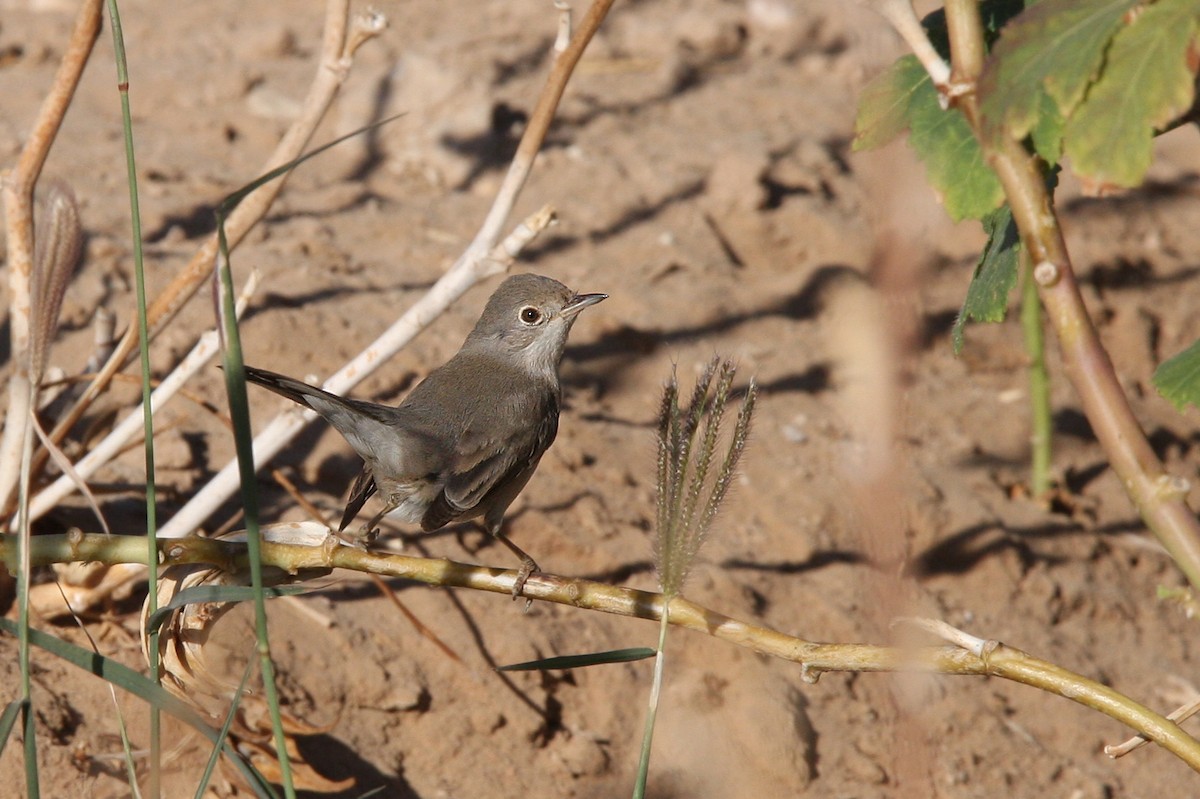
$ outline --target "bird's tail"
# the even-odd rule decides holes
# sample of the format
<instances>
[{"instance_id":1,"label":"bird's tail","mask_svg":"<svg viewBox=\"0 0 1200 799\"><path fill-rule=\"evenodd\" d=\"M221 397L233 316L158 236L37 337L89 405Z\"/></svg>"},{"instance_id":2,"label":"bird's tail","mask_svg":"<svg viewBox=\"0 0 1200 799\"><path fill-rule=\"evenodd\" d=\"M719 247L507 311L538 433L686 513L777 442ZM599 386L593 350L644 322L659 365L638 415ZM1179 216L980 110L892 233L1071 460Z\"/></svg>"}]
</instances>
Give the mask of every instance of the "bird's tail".
<instances>
[{"instance_id":1,"label":"bird's tail","mask_svg":"<svg viewBox=\"0 0 1200 799\"><path fill-rule=\"evenodd\" d=\"M370 402L341 397L306 383L263 369L245 366L247 379L315 411L336 428L347 440L360 456L367 460L379 442L386 442L395 437L396 410Z\"/></svg>"},{"instance_id":2,"label":"bird's tail","mask_svg":"<svg viewBox=\"0 0 1200 799\"><path fill-rule=\"evenodd\" d=\"M247 380L262 386L299 404L309 407L314 407L308 398L317 397L336 403L342 403L341 398L303 382L268 370L253 367L246 365L245 370Z\"/></svg>"}]
</instances>

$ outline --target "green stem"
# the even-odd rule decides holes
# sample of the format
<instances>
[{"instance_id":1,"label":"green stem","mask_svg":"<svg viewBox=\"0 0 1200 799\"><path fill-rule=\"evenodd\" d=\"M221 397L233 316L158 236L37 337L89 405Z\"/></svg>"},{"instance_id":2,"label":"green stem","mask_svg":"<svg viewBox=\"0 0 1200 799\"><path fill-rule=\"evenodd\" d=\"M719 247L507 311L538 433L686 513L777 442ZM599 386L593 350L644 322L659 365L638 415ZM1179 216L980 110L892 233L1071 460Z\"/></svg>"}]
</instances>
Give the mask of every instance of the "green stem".
<instances>
[{"instance_id":1,"label":"green stem","mask_svg":"<svg viewBox=\"0 0 1200 799\"><path fill-rule=\"evenodd\" d=\"M1046 368L1044 334L1042 323L1041 304L1032 270L1033 265L1026 249L1022 244L1019 249L1023 284L1022 289L1021 323L1029 362L1028 375L1031 416L1031 469L1030 484L1033 497L1042 499L1051 488L1052 425L1049 376Z\"/></svg>"},{"instance_id":2,"label":"green stem","mask_svg":"<svg viewBox=\"0 0 1200 799\"><path fill-rule=\"evenodd\" d=\"M157 610L158 578L157 560L154 556L157 550L156 496L153 417L150 398L151 392L147 306L138 186L129 89L129 75L119 12L116 0L107 0L113 36L118 89L121 104L132 232L140 355L144 428L145 464L146 543L148 555L148 613L152 614ZM150 780L147 794L154 799L161 795L161 720L158 706L150 705ZM150 634L147 651L150 678L157 683L161 680L158 658L158 631Z\"/></svg>"},{"instance_id":3,"label":"green stem","mask_svg":"<svg viewBox=\"0 0 1200 799\"><path fill-rule=\"evenodd\" d=\"M255 594L256 651L259 657L265 695L270 712L282 784L288 799L296 799L269 642L262 570L262 546L259 526L255 468L244 367L227 241L225 236L223 215L219 213L217 222L219 249L217 269L219 316L224 339L224 371L230 414L233 426L246 531L248 565Z\"/></svg>"},{"instance_id":4,"label":"green stem","mask_svg":"<svg viewBox=\"0 0 1200 799\"><path fill-rule=\"evenodd\" d=\"M27 421L18 484L17 544L19 549L19 569L17 575L18 613L18 650L22 697L22 713L26 783L26 796L31 797L40 797L40 782L37 762L36 717L33 709L30 658L29 593L32 565L31 553L33 542L31 537L28 513L28 498L29 477L32 460L32 446L33 434ZM31 396L31 408L35 398Z\"/></svg>"},{"instance_id":5,"label":"green stem","mask_svg":"<svg viewBox=\"0 0 1200 799\"><path fill-rule=\"evenodd\" d=\"M638 771L632 799L644 799L657 711L660 702L662 681L665 664L665 646L669 624L669 607L671 597L663 596L659 636L652 683L645 720L643 739L640 752Z\"/></svg>"}]
</instances>

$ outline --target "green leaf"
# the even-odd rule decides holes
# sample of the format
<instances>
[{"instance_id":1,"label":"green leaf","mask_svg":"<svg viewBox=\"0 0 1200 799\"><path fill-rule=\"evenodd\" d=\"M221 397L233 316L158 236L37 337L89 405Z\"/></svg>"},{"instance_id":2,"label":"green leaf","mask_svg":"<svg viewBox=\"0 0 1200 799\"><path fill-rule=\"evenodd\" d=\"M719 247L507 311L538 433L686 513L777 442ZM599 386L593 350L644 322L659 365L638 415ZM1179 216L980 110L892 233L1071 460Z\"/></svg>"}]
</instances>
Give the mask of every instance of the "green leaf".
<instances>
[{"instance_id":1,"label":"green leaf","mask_svg":"<svg viewBox=\"0 0 1200 799\"><path fill-rule=\"evenodd\" d=\"M855 150L881 146L894 138L907 126L911 131L910 144L926 167L927 178L955 222L967 218L980 218L998 205L1002 198L1002 188L994 174L983 158L982 152L968 124L957 110L945 110L941 107L937 91L925 70L914 56L904 56L865 89L856 124Z\"/></svg>"},{"instance_id":2,"label":"green leaf","mask_svg":"<svg viewBox=\"0 0 1200 799\"><path fill-rule=\"evenodd\" d=\"M1019 235L1008 204L983 217L982 223L989 240L975 268L962 309L951 332L954 354L959 354L963 345L963 329L968 321L1000 322L1005 318L1009 294L1016 284L1018 271Z\"/></svg>"},{"instance_id":3,"label":"green leaf","mask_svg":"<svg viewBox=\"0 0 1200 799\"><path fill-rule=\"evenodd\" d=\"M1053 99L1042 90L1038 98L1038 113L1036 123L1029 134L1035 150L1040 157L1052 166L1057 165L1062 157L1062 140L1065 121Z\"/></svg>"},{"instance_id":4,"label":"green leaf","mask_svg":"<svg viewBox=\"0 0 1200 799\"><path fill-rule=\"evenodd\" d=\"M627 662L650 658L656 656L656 650L645 647L637 647L589 654L555 657L497 667L496 671L518 671L566 669L611 663Z\"/></svg>"},{"instance_id":5,"label":"green leaf","mask_svg":"<svg viewBox=\"0 0 1200 799\"><path fill-rule=\"evenodd\" d=\"M1194 94L1195 73L1189 62L1189 53L1196 30L1200 6L1195 0L1160 0L1139 13L1134 22L1116 33L1108 52L1103 73L1065 126L1064 146L1075 172L1100 184L1130 187L1141 185L1152 158L1152 141L1156 129L1177 118L1191 107Z\"/></svg>"},{"instance_id":6,"label":"green leaf","mask_svg":"<svg viewBox=\"0 0 1200 799\"><path fill-rule=\"evenodd\" d=\"M167 604L159 607L157 611L147 619L146 626L147 634L161 627L171 612L188 604L222 602L240 602L254 599L255 593L253 586L221 585L200 585L182 590ZM295 585L287 586L264 587L263 592L264 597L269 598L300 594L314 589L310 586Z\"/></svg>"},{"instance_id":7,"label":"green leaf","mask_svg":"<svg viewBox=\"0 0 1200 799\"><path fill-rule=\"evenodd\" d=\"M1179 410L1183 410L1186 405L1200 407L1200 339L1182 352L1159 365L1154 374L1152 380L1159 393Z\"/></svg>"},{"instance_id":8,"label":"green leaf","mask_svg":"<svg viewBox=\"0 0 1200 799\"><path fill-rule=\"evenodd\" d=\"M910 144L925 164L927 178L941 199L952 219L981 218L999 205L1003 197L1003 190L995 174L985 161L979 144L965 119L957 110L943 110L931 81L926 77L913 93L909 108L910 130Z\"/></svg>"},{"instance_id":9,"label":"green leaf","mask_svg":"<svg viewBox=\"0 0 1200 799\"><path fill-rule=\"evenodd\" d=\"M194 709L145 676L110 658L80 647L31 627L28 632L30 642L67 662L139 697L151 704L175 716L197 730L212 742L219 743L230 761L258 796L276 798L275 794L267 780L227 743L218 738L216 733ZM17 623L7 618L0 618L0 628L15 636L19 633Z\"/></svg>"},{"instance_id":10,"label":"green leaf","mask_svg":"<svg viewBox=\"0 0 1200 799\"><path fill-rule=\"evenodd\" d=\"M914 55L908 55L900 58L864 87L860 94L855 126L855 135L852 145L854 151L874 149L891 142L909 127L909 108L914 94L923 84L926 90L932 90L931 80Z\"/></svg>"},{"instance_id":11,"label":"green leaf","mask_svg":"<svg viewBox=\"0 0 1200 799\"><path fill-rule=\"evenodd\" d=\"M953 219L980 218L998 205L1002 198L1002 189L992 170L984 162L981 150L969 126L957 111L943 109L937 89L915 56L909 55L899 59L867 85L860 94L853 145L855 151L877 148L891 142L907 129L911 131L910 143L926 166L927 177ZM1024 7L1022 0L988 0L979 6L988 40ZM944 11L936 11L921 21L934 45L946 59L948 48Z\"/></svg>"},{"instance_id":12,"label":"green leaf","mask_svg":"<svg viewBox=\"0 0 1200 799\"><path fill-rule=\"evenodd\" d=\"M1043 0L1029 8L1004 28L986 63L978 85L983 133L989 141L997 141L1004 133L1021 140L1037 125L1043 90L1049 94L1063 117L1069 118L1102 68L1109 42L1124 23L1126 14L1141 0Z\"/></svg>"}]
</instances>

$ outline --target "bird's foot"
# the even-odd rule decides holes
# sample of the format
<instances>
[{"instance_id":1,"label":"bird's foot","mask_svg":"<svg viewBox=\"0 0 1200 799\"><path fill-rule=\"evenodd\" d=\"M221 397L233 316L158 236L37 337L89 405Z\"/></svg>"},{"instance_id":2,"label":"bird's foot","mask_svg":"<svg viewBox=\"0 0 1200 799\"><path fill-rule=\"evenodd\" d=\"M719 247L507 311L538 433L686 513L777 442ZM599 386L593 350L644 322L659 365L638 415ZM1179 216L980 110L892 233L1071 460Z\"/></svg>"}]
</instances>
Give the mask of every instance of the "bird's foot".
<instances>
[{"instance_id":1,"label":"bird's foot","mask_svg":"<svg viewBox=\"0 0 1200 799\"><path fill-rule=\"evenodd\" d=\"M373 529L362 528L353 531L339 530L333 534L345 545L359 550L366 551L369 544L373 543L378 535L378 529Z\"/></svg>"},{"instance_id":2,"label":"bird's foot","mask_svg":"<svg viewBox=\"0 0 1200 799\"><path fill-rule=\"evenodd\" d=\"M534 573L540 571L538 564L523 550L497 529L493 529L492 534L521 560L521 566L517 573L512 589L512 596L514 600L523 594L525 585L529 577ZM527 598L525 611L531 606L532 600Z\"/></svg>"},{"instance_id":3,"label":"bird's foot","mask_svg":"<svg viewBox=\"0 0 1200 799\"><path fill-rule=\"evenodd\" d=\"M523 559L512 588L512 596L514 600L523 595L525 585L529 577L534 573L540 571L537 563L531 558L526 555ZM527 597L525 607L527 612L532 603L532 599Z\"/></svg>"}]
</instances>

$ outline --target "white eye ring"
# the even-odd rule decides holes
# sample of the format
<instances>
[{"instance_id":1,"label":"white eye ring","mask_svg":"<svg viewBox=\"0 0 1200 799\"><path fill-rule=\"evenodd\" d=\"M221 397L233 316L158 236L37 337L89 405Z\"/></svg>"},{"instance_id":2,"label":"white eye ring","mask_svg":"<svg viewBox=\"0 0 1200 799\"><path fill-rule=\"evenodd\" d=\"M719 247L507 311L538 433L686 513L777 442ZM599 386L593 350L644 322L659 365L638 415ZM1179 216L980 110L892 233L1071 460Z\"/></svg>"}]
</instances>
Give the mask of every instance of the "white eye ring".
<instances>
[{"instance_id":1,"label":"white eye ring","mask_svg":"<svg viewBox=\"0 0 1200 799\"><path fill-rule=\"evenodd\" d=\"M530 306L526 306L521 309L519 313L519 317L522 322L528 325L536 325L542 318L542 314L536 307Z\"/></svg>"}]
</instances>

